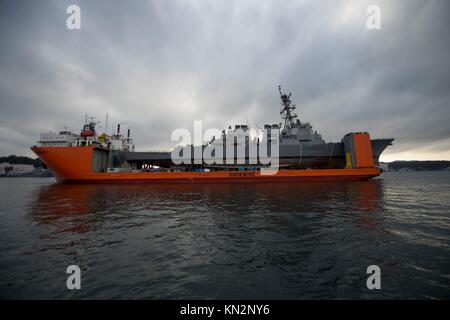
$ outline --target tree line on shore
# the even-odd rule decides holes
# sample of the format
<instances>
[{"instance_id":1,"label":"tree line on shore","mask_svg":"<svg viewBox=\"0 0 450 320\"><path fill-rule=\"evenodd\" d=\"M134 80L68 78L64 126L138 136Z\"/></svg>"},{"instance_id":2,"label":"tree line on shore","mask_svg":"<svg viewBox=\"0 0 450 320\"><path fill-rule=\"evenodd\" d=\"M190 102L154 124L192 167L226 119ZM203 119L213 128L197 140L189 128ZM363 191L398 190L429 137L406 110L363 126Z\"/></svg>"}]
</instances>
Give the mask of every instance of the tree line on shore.
<instances>
[{"instance_id":1,"label":"tree line on shore","mask_svg":"<svg viewBox=\"0 0 450 320\"><path fill-rule=\"evenodd\" d=\"M25 156L10 155L8 156L0 157L0 163L6 162L10 164L28 164L32 165L36 168L45 168L45 166L39 158L35 158L35 159Z\"/></svg>"},{"instance_id":2,"label":"tree line on shore","mask_svg":"<svg viewBox=\"0 0 450 320\"><path fill-rule=\"evenodd\" d=\"M416 171L433 171L446 170L450 170L450 161L442 160L437 160L435 161L431 160L429 161L395 161L388 163L388 168L391 170L397 170L406 169Z\"/></svg>"}]
</instances>

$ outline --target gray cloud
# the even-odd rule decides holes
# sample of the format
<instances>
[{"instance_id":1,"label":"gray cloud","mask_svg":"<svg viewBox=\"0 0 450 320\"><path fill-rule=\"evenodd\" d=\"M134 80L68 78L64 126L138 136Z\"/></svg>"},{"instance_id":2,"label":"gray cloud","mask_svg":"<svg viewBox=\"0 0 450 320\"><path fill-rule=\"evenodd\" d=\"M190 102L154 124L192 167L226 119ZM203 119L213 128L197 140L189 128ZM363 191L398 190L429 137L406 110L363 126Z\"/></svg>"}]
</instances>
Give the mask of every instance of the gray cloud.
<instances>
[{"instance_id":1,"label":"gray cloud","mask_svg":"<svg viewBox=\"0 0 450 320\"><path fill-rule=\"evenodd\" d=\"M278 83L292 92L302 119L310 121L327 140L338 140L348 131L367 130L375 137L396 136L395 145L386 152L389 159L407 157L450 158L450 76L449 55L450 5L447 0L418 1L212 1L208 0L150 1L2 1L0 12L0 154L29 154L28 149L37 139L40 131L47 129L57 130L65 125L76 131L81 127L85 112L94 115L102 121L108 111L111 125L120 122L133 128L139 150L171 148L170 133L177 127L191 128L194 120L204 120L205 126L221 128L230 124L248 121L252 124L274 123L279 121ZM366 9L369 4L378 4L382 11L382 30L370 31L365 28ZM78 4L82 11L82 29L77 31L66 30L66 9L69 4Z\"/></svg>"}]
</instances>

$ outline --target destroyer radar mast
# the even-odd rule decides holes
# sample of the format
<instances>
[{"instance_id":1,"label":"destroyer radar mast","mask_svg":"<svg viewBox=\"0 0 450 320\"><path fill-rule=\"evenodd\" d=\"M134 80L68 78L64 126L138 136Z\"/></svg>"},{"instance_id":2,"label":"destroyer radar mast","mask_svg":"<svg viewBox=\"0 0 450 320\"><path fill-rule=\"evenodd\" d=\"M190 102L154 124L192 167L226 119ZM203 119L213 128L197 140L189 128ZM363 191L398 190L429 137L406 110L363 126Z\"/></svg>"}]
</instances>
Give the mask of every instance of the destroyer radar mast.
<instances>
[{"instance_id":1,"label":"destroyer radar mast","mask_svg":"<svg viewBox=\"0 0 450 320\"><path fill-rule=\"evenodd\" d=\"M280 112L281 115L284 120L284 125L283 130L285 130L289 128L295 127L295 120L298 116L297 114L292 112L292 111L296 109L296 105L291 102L290 98L292 94L292 93L287 94L282 92L281 90L281 86L279 84L278 88L282 102L282 108Z\"/></svg>"},{"instance_id":2,"label":"destroyer radar mast","mask_svg":"<svg viewBox=\"0 0 450 320\"><path fill-rule=\"evenodd\" d=\"M286 142L290 143L293 141L301 141L302 143L315 144L324 144L325 142L322 138L320 134L313 130L311 125L307 122L303 123L298 119L298 115L292 111L296 110L296 105L291 103L293 102L290 99L292 93L287 94L282 92L281 87L282 86L278 86L279 91L282 102L282 107L280 113L282 115L282 119L284 119L284 126L281 132L281 136L282 142Z\"/></svg>"}]
</instances>

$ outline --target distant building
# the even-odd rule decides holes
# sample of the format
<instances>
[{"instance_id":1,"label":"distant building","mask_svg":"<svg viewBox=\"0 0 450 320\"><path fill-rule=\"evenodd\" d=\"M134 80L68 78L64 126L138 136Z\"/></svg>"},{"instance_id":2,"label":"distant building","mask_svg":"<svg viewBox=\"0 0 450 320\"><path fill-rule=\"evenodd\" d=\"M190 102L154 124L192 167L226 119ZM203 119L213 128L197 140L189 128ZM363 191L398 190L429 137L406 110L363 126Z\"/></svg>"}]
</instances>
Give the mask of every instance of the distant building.
<instances>
[{"instance_id":1,"label":"distant building","mask_svg":"<svg viewBox=\"0 0 450 320\"><path fill-rule=\"evenodd\" d=\"M380 162L380 163L379 167L384 171L389 171L389 164L385 162Z\"/></svg>"},{"instance_id":2,"label":"distant building","mask_svg":"<svg viewBox=\"0 0 450 320\"><path fill-rule=\"evenodd\" d=\"M1 163L0 164L0 175L7 176L24 175L32 173L34 169L34 166L29 164L12 164L5 162Z\"/></svg>"}]
</instances>

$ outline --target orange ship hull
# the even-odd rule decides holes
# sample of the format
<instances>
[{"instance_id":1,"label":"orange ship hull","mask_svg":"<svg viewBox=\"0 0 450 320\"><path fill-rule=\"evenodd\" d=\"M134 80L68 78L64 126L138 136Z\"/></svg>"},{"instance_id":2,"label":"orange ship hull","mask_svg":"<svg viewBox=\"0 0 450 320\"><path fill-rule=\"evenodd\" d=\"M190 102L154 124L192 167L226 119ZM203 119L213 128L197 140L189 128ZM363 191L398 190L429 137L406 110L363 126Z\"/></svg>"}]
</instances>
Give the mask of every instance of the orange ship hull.
<instances>
[{"instance_id":1,"label":"orange ship hull","mask_svg":"<svg viewBox=\"0 0 450 320\"><path fill-rule=\"evenodd\" d=\"M47 166L53 173L56 178L59 182L96 183L224 183L267 182L289 182L332 181L351 181L366 180L378 176L382 171L376 168L346 169L289 170L281 170L271 175L263 174L259 171L221 171L199 172L94 172L92 167L94 146L83 146L81 147L35 147L31 148Z\"/></svg>"}]
</instances>

